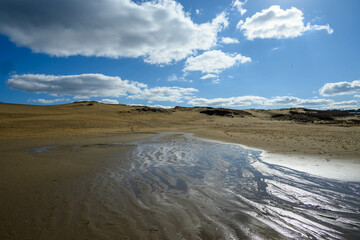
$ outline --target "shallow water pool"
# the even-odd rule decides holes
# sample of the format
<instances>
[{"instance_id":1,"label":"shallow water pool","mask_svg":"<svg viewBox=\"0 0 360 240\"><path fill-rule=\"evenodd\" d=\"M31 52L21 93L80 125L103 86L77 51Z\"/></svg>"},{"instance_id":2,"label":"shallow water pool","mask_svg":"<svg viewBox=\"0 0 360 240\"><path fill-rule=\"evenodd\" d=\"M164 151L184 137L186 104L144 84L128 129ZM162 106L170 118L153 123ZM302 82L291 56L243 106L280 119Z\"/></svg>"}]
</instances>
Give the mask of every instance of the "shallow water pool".
<instances>
[{"instance_id":1,"label":"shallow water pool","mask_svg":"<svg viewBox=\"0 0 360 240\"><path fill-rule=\"evenodd\" d=\"M69 184L64 191L66 194L57 197L59 204L50 211L50 227L47 219L45 227L39 222L39 228L45 228L43 239L56 239L54 233L68 232L68 236L78 239L301 239L360 239L360 183L332 180L314 176L288 168L263 162L260 157L261 151L245 148L239 145L203 140L187 134L171 133L158 135L146 140L124 144L103 144L80 146L62 149L69 152L76 163L77 154L89 154L89 149L98 148L106 152L114 147L125 146L106 164L100 164L104 159L98 159L100 168L94 172L76 180L69 179ZM51 159L62 152L52 148L31 149L31 154L46 154L46 159Z\"/></svg>"},{"instance_id":2,"label":"shallow water pool","mask_svg":"<svg viewBox=\"0 0 360 240\"><path fill-rule=\"evenodd\" d=\"M151 233L154 238L185 239L360 239L360 184L324 179L283 167L262 162L258 155L262 152L245 148L239 145L208 141L181 134L163 134L146 141L138 142L133 150L129 152L129 163L107 171L112 179L112 184L102 186L103 190L113 192L120 188L125 189L129 198L134 198L132 205L125 215L130 218L136 216L134 226L141 236L141 229L152 229Z\"/></svg>"}]
</instances>

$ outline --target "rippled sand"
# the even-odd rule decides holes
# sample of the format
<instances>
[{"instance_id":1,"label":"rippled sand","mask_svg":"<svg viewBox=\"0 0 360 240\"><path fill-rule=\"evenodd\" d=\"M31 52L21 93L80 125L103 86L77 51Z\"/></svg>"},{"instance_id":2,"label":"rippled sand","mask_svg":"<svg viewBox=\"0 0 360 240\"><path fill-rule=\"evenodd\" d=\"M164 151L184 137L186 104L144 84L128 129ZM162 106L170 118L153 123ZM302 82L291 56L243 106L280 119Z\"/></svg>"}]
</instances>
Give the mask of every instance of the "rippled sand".
<instances>
[{"instance_id":1,"label":"rippled sand","mask_svg":"<svg viewBox=\"0 0 360 240\"><path fill-rule=\"evenodd\" d=\"M226 144L208 141L181 134L161 134L146 140L124 144L89 145L28 149L29 161L56 161L64 172L68 166L69 174L61 178L61 182L57 182L56 173L49 173L55 181L44 185L42 189L36 188L31 192L31 185L23 191L17 189L15 193L2 200L1 214L7 213L8 217L2 215L0 225L2 239L360 239L360 183L331 180L314 176L287 168L260 161L260 151L247 149L235 144ZM21 197L23 192L29 201L21 201L17 198L13 206L9 203L13 197ZM99 160L99 153L105 153ZM2 188L4 194L6 186Z\"/></svg>"}]
</instances>

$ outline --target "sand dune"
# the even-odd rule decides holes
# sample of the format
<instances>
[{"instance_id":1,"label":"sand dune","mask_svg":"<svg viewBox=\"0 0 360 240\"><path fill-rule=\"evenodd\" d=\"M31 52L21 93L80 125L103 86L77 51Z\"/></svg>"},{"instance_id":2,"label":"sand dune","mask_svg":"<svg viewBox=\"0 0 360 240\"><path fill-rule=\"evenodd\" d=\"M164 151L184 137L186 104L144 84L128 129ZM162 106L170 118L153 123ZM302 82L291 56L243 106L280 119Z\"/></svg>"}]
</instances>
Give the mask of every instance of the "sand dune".
<instances>
[{"instance_id":1,"label":"sand dune","mask_svg":"<svg viewBox=\"0 0 360 240\"><path fill-rule=\"evenodd\" d=\"M188 108L162 109L121 105L111 105L94 102L81 102L62 105L48 106L41 106L6 104L0 104L0 141L7 144L14 142L18 144L22 143L26 144L29 140L33 143L47 139L47 141L69 141L69 139L80 139L97 136L115 136L126 133L190 132L202 137L226 141L266 150L270 152L312 155L319 155L323 157L349 159L360 158L360 120L359 115L343 115L336 113L331 116L325 112L316 113L302 109L267 110L246 110L242 111L218 110L203 108Z\"/></svg>"}]
</instances>

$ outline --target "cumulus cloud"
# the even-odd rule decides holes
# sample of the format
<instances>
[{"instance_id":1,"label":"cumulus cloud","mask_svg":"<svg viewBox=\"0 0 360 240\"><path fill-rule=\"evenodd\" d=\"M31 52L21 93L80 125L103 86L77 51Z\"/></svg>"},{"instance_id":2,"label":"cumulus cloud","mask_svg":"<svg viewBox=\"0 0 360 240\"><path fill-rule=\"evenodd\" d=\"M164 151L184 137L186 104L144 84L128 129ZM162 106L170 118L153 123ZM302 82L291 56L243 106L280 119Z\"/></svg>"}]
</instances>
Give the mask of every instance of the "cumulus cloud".
<instances>
[{"instance_id":1,"label":"cumulus cloud","mask_svg":"<svg viewBox=\"0 0 360 240\"><path fill-rule=\"evenodd\" d=\"M38 53L44 53L55 56L72 56L76 55L110 57L108 58L131 57L143 57L146 62L153 64L166 64L183 59L192 54L197 50L207 50L216 45L217 33L229 25L225 13L220 14L211 22L197 24L192 21L189 14L184 11L182 5L173 0L148 1L137 3L130 0L65 0L59 1L37 0L1 0L0 5L0 33L6 35L17 45L27 47Z\"/></svg>"},{"instance_id":2,"label":"cumulus cloud","mask_svg":"<svg viewBox=\"0 0 360 240\"><path fill-rule=\"evenodd\" d=\"M356 80L352 82L345 82L347 81L332 83L326 83L319 91L322 96L330 96L343 95L360 93L360 80Z\"/></svg>"},{"instance_id":3,"label":"cumulus cloud","mask_svg":"<svg viewBox=\"0 0 360 240\"><path fill-rule=\"evenodd\" d=\"M145 84L121 79L120 77L113 77L100 74L63 75L57 76L53 75L35 74L25 74L23 75L12 75L7 82L7 84L10 88L35 93L41 93L67 95L71 95L78 99L96 97L118 97L125 96L131 99L145 99L149 101L164 101L181 102L194 94L199 90L192 88L168 87L160 87L150 88ZM116 100L106 99L101 100L104 101L115 103Z\"/></svg>"},{"instance_id":4,"label":"cumulus cloud","mask_svg":"<svg viewBox=\"0 0 360 240\"><path fill-rule=\"evenodd\" d=\"M61 102L67 102L71 100L67 98L62 98L60 99L31 99L27 100L30 102L34 102L44 104L49 104Z\"/></svg>"},{"instance_id":5,"label":"cumulus cloud","mask_svg":"<svg viewBox=\"0 0 360 240\"><path fill-rule=\"evenodd\" d=\"M200 71L203 73L213 73L217 74L228 68L232 67L239 63L244 63L251 62L251 58L243 56L240 54L228 54L223 52L219 50L211 50L213 51L208 51L198 56L194 57L189 57L186 61L184 71Z\"/></svg>"},{"instance_id":6,"label":"cumulus cloud","mask_svg":"<svg viewBox=\"0 0 360 240\"><path fill-rule=\"evenodd\" d=\"M225 12L223 12L219 14L218 13L217 17L212 20L211 27L217 31L218 32L228 27L229 24L228 19Z\"/></svg>"},{"instance_id":7,"label":"cumulus cloud","mask_svg":"<svg viewBox=\"0 0 360 240\"><path fill-rule=\"evenodd\" d=\"M236 39L228 37L222 37L221 42L224 44L235 44L240 42Z\"/></svg>"},{"instance_id":8,"label":"cumulus cloud","mask_svg":"<svg viewBox=\"0 0 360 240\"><path fill-rule=\"evenodd\" d=\"M234 0L233 3L233 7L236 7L238 11L239 11L241 15L243 15L248 11L242 7L244 6L242 5L246 4L247 0L246 0L242 2L238 0Z\"/></svg>"},{"instance_id":9,"label":"cumulus cloud","mask_svg":"<svg viewBox=\"0 0 360 240\"><path fill-rule=\"evenodd\" d=\"M118 101L114 99L103 99L99 102L107 104L119 104L119 101Z\"/></svg>"},{"instance_id":10,"label":"cumulus cloud","mask_svg":"<svg viewBox=\"0 0 360 240\"><path fill-rule=\"evenodd\" d=\"M135 94L141 92L143 88L147 88L147 85L137 82L132 82L127 80L123 80L119 77L113 77L100 74L63 75L55 76L56 75L33 74L25 74L21 75L12 75L7 82L7 84L10 88L29 92L42 93L55 94L72 95L78 98L101 97L116 97L125 96L129 94Z\"/></svg>"},{"instance_id":11,"label":"cumulus cloud","mask_svg":"<svg viewBox=\"0 0 360 240\"><path fill-rule=\"evenodd\" d=\"M183 102L184 99L189 99L194 96L192 95L199 90L192 88L170 87L153 87L155 88L145 89L137 94L128 96L128 98L133 99L144 99L149 101L150 103L154 101L162 101L179 102L177 103Z\"/></svg>"},{"instance_id":12,"label":"cumulus cloud","mask_svg":"<svg viewBox=\"0 0 360 240\"><path fill-rule=\"evenodd\" d=\"M157 108L170 109L174 107L171 106L157 105L149 105L147 106Z\"/></svg>"},{"instance_id":13,"label":"cumulus cloud","mask_svg":"<svg viewBox=\"0 0 360 240\"><path fill-rule=\"evenodd\" d=\"M265 105L273 106L282 105L280 106L299 107L317 108L324 109L353 109L358 107L358 103L354 100L337 102L333 100L329 99L322 99L318 98L310 99L303 99L295 97L289 96L283 96L281 97L276 97L265 102Z\"/></svg>"},{"instance_id":14,"label":"cumulus cloud","mask_svg":"<svg viewBox=\"0 0 360 240\"><path fill-rule=\"evenodd\" d=\"M203 98L196 98L189 101L188 104L195 106L200 106L223 107L227 108L250 107L255 106L270 107L303 107L321 109L353 109L358 108L358 104L356 100L349 101L335 102L334 100L326 99L303 99L291 96L281 96L270 99L264 97L256 96L238 96L240 97L218 98L209 99Z\"/></svg>"},{"instance_id":15,"label":"cumulus cloud","mask_svg":"<svg viewBox=\"0 0 360 240\"><path fill-rule=\"evenodd\" d=\"M328 34L331 34L335 31L328 25L330 24L324 25L313 25L307 24L306 29L307 30L326 30Z\"/></svg>"},{"instance_id":16,"label":"cumulus cloud","mask_svg":"<svg viewBox=\"0 0 360 240\"><path fill-rule=\"evenodd\" d=\"M192 99L188 102L190 105L197 106L203 106L222 107L229 107L227 108L236 107L241 107L253 105L262 105L267 99L262 97L256 96L239 96L241 97L220 98L207 99L205 98L198 98Z\"/></svg>"},{"instance_id":17,"label":"cumulus cloud","mask_svg":"<svg viewBox=\"0 0 360 240\"><path fill-rule=\"evenodd\" d=\"M354 109L359 108L358 102L354 100L352 100L348 101L334 102L330 105L329 109Z\"/></svg>"},{"instance_id":18,"label":"cumulus cloud","mask_svg":"<svg viewBox=\"0 0 360 240\"><path fill-rule=\"evenodd\" d=\"M319 98L311 99L303 99L291 96L283 96L281 97L276 97L265 102L265 105L281 105L286 106L284 105L293 106L303 107L308 106L323 106L332 104L335 101L328 99L317 99Z\"/></svg>"},{"instance_id":19,"label":"cumulus cloud","mask_svg":"<svg viewBox=\"0 0 360 240\"><path fill-rule=\"evenodd\" d=\"M253 16L249 17L244 21L241 20L238 24L237 27L243 31L245 36L250 40L257 38L265 39L266 38L275 38L279 39L286 38L294 38L302 35L304 32L312 30L326 30L329 34L333 34L333 29L331 29L329 25L312 25L309 23L305 26L303 21L304 19L302 11L294 7L285 10L281 9L279 5L275 5L256 13Z\"/></svg>"}]
</instances>

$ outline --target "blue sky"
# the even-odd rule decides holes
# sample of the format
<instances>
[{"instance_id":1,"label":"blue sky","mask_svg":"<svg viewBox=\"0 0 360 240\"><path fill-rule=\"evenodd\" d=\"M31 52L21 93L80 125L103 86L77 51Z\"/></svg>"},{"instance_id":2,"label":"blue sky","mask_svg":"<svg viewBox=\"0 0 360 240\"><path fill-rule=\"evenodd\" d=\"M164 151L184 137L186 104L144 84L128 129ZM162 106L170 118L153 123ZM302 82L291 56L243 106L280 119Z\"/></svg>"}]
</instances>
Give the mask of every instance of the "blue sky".
<instances>
[{"instance_id":1,"label":"blue sky","mask_svg":"<svg viewBox=\"0 0 360 240\"><path fill-rule=\"evenodd\" d=\"M185 106L204 106L238 108L264 108L303 107L322 109L346 109L359 108L360 94L360 14L360 2L356 0L341 1L329 0L241 0L194 0L175 1L171 0L147 1L113 0L67 0L59 1L35 0L1 0L0 5L0 102L31 104L59 104L82 100L94 100L110 103L137 104L162 107Z\"/></svg>"}]
</instances>

